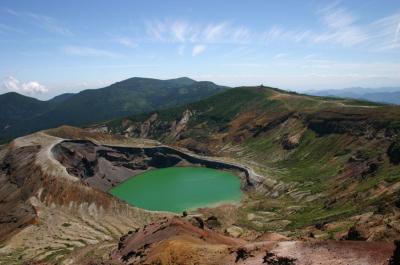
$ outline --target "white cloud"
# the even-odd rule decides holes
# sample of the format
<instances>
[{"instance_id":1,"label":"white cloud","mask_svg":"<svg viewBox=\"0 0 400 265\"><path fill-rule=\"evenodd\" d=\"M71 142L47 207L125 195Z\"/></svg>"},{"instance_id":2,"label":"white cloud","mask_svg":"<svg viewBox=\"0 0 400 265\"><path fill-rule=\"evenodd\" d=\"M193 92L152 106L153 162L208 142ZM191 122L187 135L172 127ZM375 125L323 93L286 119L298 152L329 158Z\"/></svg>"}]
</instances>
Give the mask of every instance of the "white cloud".
<instances>
[{"instance_id":1,"label":"white cloud","mask_svg":"<svg viewBox=\"0 0 400 265\"><path fill-rule=\"evenodd\" d=\"M34 94L39 94L48 92L48 90L45 86L41 84L36 81L32 81L26 82L21 83L19 80L12 76L9 76L4 79L3 84L3 85L7 90L12 91L18 92L31 95Z\"/></svg>"},{"instance_id":2,"label":"white cloud","mask_svg":"<svg viewBox=\"0 0 400 265\"><path fill-rule=\"evenodd\" d=\"M180 21L174 21L170 26L171 33L175 40L179 42L185 42L192 29L191 29L190 25L186 22Z\"/></svg>"},{"instance_id":3,"label":"white cloud","mask_svg":"<svg viewBox=\"0 0 400 265\"><path fill-rule=\"evenodd\" d=\"M325 29L320 32L317 32L309 30L287 30L275 25L266 34L266 41L276 40L291 41L296 43L306 41L320 44L324 43L337 44L348 47L361 43L369 38L363 28L354 25L356 18L349 12L342 8L338 8L335 6L328 7L317 13L322 16L321 18Z\"/></svg>"},{"instance_id":4,"label":"white cloud","mask_svg":"<svg viewBox=\"0 0 400 265\"><path fill-rule=\"evenodd\" d=\"M132 39L127 37L120 37L113 40L115 41L115 42L121 45L125 46L129 48L134 48L138 46L136 42Z\"/></svg>"},{"instance_id":5,"label":"white cloud","mask_svg":"<svg viewBox=\"0 0 400 265\"><path fill-rule=\"evenodd\" d=\"M293 30L286 30L278 26L275 25L271 27L271 28L265 35L264 39L267 41L273 41L280 40L296 42L300 42L306 39L309 39L312 33L308 30L301 30L297 31Z\"/></svg>"},{"instance_id":6,"label":"white cloud","mask_svg":"<svg viewBox=\"0 0 400 265\"><path fill-rule=\"evenodd\" d=\"M371 41L375 42L380 44L374 46L378 50L383 50L400 49L400 13L399 13L388 16L384 17L372 23L370 27L372 32L375 33L371 37Z\"/></svg>"},{"instance_id":7,"label":"white cloud","mask_svg":"<svg viewBox=\"0 0 400 265\"><path fill-rule=\"evenodd\" d=\"M203 33L205 41L212 42L218 41L225 33L227 30L227 26L228 26L227 22L221 22L223 23L215 24L211 24L206 27L203 31Z\"/></svg>"},{"instance_id":8,"label":"white cloud","mask_svg":"<svg viewBox=\"0 0 400 265\"><path fill-rule=\"evenodd\" d=\"M268 42L273 41L308 42L315 44L319 44L338 45L344 47L349 47L360 46L372 50L380 51L400 48L400 13L396 13L379 19L367 24L361 24L356 16L346 9L338 5L337 2L318 11L317 14L320 18L322 25L322 29L318 31L314 30L294 29L285 29L276 25L271 27L264 35L264 40Z\"/></svg>"},{"instance_id":9,"label":"white cloud","mask_svg":"<svg viewBox=\"0 0 400 265\"><path fill-rule=\"evenodd\" d=\"M98 57L115 58L120 57L120 54L113 52L105 50L88 47L80 46L67 46L63 47L65 53L72 55L84 56L91 57Z\"/></svg>"},{"instance_id":10,"label":"white cloud","mask_svg":"<svg viewBox=\"0 0 400 265\"><path fill-rule=\"evenodd\" d=\"M146 26L148 38L152 41L156 41L176 43L204 43L208 44L213 43L244 43L250 41L251 37L250 31L245 26L235 26L227 21L223 21L218 23L198 24L182 20L163 21L157 20L147 21Z\"/></svg>"},{"instance_id":11,"label":"white cloud","mask_svg":"<svg viewBox=\"0 0 400 265\"><path fill-rule=\"evenodd\" d=\"M194 56L198 55L203 52L205 52L203 51L207 48L206 47L205 45L195 45L192 50L192 56Z\"/></svg>"},{"instance_id":12,"label":"white cloud","mask_svg":"<svg viewBox=\"0 0 400 265\"><path fill-rule=\"evenodd\" d=\"M333 5L321 11L323 23L328 27L324 32L318 33L313 37L313 41L317 43L332 43L337 44L348 47L356 45L364 42L368 40L369 36L366 28L356 25L357 18L347 10L343 8Z\"/></svg>"},{"instance_id":13,"label":"white cloud","mask_svg":"<svg viewBox=\"0 0 400 265\"><path fill-rule=\"evenodd\" d=\"M312 38L315 43L321 43L338 44L345 47L349 47L354 46L358 44L364 43L369 38L367 34L361 29L357 27L345 27L337 30L324 32L316 35Z\"/></svg>"},{"instance_id":14,"label":"white cloud","mask_svg":"<svg viewBox=\"0 0 400 265\"><path fill-rule=\"evenodd\" d=\"M183 44L189 43L194 44L234 44L238 45L245 44L258 44L268 42L279 42L310 43L316 45L321 45L340 46L345 48L359 46L372 50L387 50L400 48L400 13L396 13L369 23L361 23L357 16L344 7L340 6L340 2L336 2L316 12L317 19L320 21L320 29L310 29L306 28L290 29L284 28L278 25L274 25L268 30L264 32L251 31L247 27L240 25L236 25L229 21L222 21L215 23L195 23L183 20L157 20L147 21L146 27L148 40L156 42L178 43Z\"/></svg>"},{"instance_id":15,"label":"white cloud","mask_svg":"<svg viewBox=\"0 0 400 265\"><path fill-rule=\"evenodd\" d=\"M355 16L346 10L347 9L341 8L333 7L331 8L326 9L322 12L324 13L323 19L326 25L327 24L329 27L334 28L341 28L352 25L357 19L354 17Z\"/></svg>"},{"instance_id":16,"label":"white cloud","mask_svg":"<svg viewBox=\"0 0 400 265\"><path fill-rule=\"evenodd\" d=\"M251 32L246 28L242 26L237 28L232 31L232 36L233 40L239 43L246 43L250 41L251 39Z\"/></svg>"},{"instance_id":17,"label":"white cloud","mask_svg":"<svg viewBox=\"0 0 400 265\"><path fill-rule=\"evenodd\" d=\"M49 32L67 36L71 36L73 35L71 31L59 21L56 19L52 17L34 13L30 12L21 12L10 9L6 9L7 13L20 18L27 20L32 24Z\"/></svg>"}]
</instances>

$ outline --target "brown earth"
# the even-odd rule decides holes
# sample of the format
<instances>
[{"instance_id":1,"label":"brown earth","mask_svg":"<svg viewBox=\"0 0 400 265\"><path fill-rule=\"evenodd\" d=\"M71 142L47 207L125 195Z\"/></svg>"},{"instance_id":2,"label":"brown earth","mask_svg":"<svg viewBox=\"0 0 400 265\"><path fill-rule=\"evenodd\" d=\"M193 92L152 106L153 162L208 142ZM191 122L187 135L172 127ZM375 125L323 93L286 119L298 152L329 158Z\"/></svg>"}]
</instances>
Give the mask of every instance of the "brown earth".
<instances>
[{"instance_id":1,"label":"brown earth","mask_svg":"<svg viewBox=\"0 0 400 265\"><path fill-rule=\"evenodd\" d=\"M155 264L166 265L179 264L183 265L202 264L255 264L288 265L292 264L303 265L323 264L330 265L348 264L371 265L387 264L394 250L394 243L380 242L368 242L346 241L341 242L312 240L308 241L288 241L276 240L262 241L253 243L238 239L228 237L206 227L200 227L188 217L184 219L175 217L171 219L165 219L129 233L121 238L117 247L111 252L109 260L103 264Z\"/></svg>"},{"instance_id":2,"label":"brown earth","mask_svg":"<svg viewBox=\"0 0 400 265\"><path fill-rule=\"evenodd\" d=\"M0 264L19 264L28 260L57 260L61 258L66 258L67 254L77 248L110 240L114 240L131 229L140 226L165 214L152 213L132 207L107 194L100 190L90 186L68 172L52 155L52 148L64 140L41 132L17 139L0 150L0 240L2 244L0 248Z\"/></svg>"},{"instance_id":3,"label":"brown earth","mask_svg":"<svg viewBox=\"0 0 400 265\"><path fill-rule=\"evenodd\" d=\"M276 233L263 234L267 229L259 231L238 223L238 212L245 206L257 210L250 212L245 212L244 219L255 224L262 222L284 226L291 222L285 219L277 219L276 214L259 208L266 198L273 200L275 192L282 194L293 192L291 186L264 175L260 185L259 178L252 170L253 166L259 169L256 161L245 161L241 167L234 159L218 158L215 165L246 172L254 180L256 193L265 197L252 197L240 207L224 206L214 209L199 209L200 216L216 215L222 226L200 228L193 220L161 219L169 214L147 212L128 205L104 192L127 177L157 165L209 165L215 158L202 157L174 148L167 148L158 142L144 139L140 140L70 127L62 127L16 139L8 145L0 146L0 264L22 264L29 261L39 261L51 264L99 264L103 262L125 264L120 258L130 253L128 261L137 262L137 258L149 264L218 264L277 264L292 264L354 264L385 264L393 251L393 244L389 241L399 234L399 211L355 215L344 220L335 220L302 229L303 240L289 234L281 227L282 235ZM374 159L365 159L362 154L354 153L339 176L334 190L336 201L326 202L327 206L347 200L355 187L348 184L348 180L356 175L374 176ZM320 241L312 238L321 238L332 231L339 231L334 238L340 240L348 237L336 228L353 226L361 238L376 242ZM129 231L133 231L150 223L146 229L142 228L124 239L133 241L130 247L113 250L109 261L108 254L118 243L118 239ZM378 185L370 196L393 195L398 190L395 183L391 185ZM288 144L295 149L305 127L300 127L295 134L287 135ZM299 125L296 117L277 122L279 128L286 126L295 127ZM233 124L244 138L255 132L245 129L246 124ZM241 150L232 145L227 150L241 155ZM215 141L220 141L224 137L234 137L235 132L230 132ZM113 178L108 177L112 168L119 174ZM242 119L257 124L259 120L249 117ZM221 145L208 146L208 151L214 148L222 151ZM296 211L296 208L287 207L287 211ZM183 133L184 123L178 123ZM139 242L149 242L146 247ZM248 178L243 178L243 183L247 183ZM389 242L378 242L383 239Z\"/></svg>"}]
</instances>

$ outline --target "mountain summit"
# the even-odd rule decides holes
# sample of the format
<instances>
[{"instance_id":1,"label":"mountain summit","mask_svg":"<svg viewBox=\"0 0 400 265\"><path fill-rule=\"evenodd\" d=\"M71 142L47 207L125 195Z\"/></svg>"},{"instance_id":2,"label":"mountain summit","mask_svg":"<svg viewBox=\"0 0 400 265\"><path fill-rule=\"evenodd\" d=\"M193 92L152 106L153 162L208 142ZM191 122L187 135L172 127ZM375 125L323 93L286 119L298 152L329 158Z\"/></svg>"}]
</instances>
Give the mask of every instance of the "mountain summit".
<instances>
[{"instance_id":1,"label":"mountain summit","mask_svg":"<svg viewBox=\"0 0 400 265\"><path fill-rule=\"evenodd\" d=\"M125 116L188 103L214 95L228 88L206 81L196 81L186 77L165 80L135 77L121 81L100 89L88 89L75 94L64 94L47 101L41 101L14 93L0 94L0 142L9 139L39 130L66 124L71 125L81 125Z\"/></svg>"}]
</instances>

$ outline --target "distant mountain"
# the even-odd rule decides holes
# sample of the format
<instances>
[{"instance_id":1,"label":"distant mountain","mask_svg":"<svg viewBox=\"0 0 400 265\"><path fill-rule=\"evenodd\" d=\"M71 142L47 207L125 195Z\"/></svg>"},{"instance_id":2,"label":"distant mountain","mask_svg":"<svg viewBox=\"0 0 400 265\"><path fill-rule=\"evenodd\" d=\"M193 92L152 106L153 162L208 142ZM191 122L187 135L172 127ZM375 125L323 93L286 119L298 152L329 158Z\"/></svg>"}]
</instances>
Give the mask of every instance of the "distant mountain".
<instances>
[{"instance_id":1,"label":"distant mountain","mask_svg":"<svg viewBox=\"0 0 400 265\"><path fill-rule=\"evenodd\" d=\"M13 131L16 135L20 134L18 128L11 128L16 124L24 124L30 120L40 116L46 113L53 108L54 104L49 101L42 101L13 92L9 92L0 96L0 136L5 132Z\"/></svg>"},{"instance_id":2,"label":"distant mountain","mask_svg":"<svg viewBox=\"0 0 400 265\"><path fill-rule=\"evenodd\" d=\"M49 101L53 102L58 103L62 102L70 98L76 94L73 93L66 93L56 96L49 100Z\"/></svg>"},{"instance_id":3,"label":"distant mountain","mask_svg":"<svg viewBox=\"0 0 400 265\"><path fill-rule=\"evenodd\" d=\"M2 141L43 129L54 127L65 124L72 125L81 125L131 115L137 113L150 111L188 103L214 95L228 88L206 81L196 81L186 77L167 80L163 80L135 77L116 83L104 88L85 90L75 94L63 94L47 101L42 101L15 93L0 94L0 141Z\"/></svg>"},{"instance_id":4,"label":"distant mountain","mask_svg":"<svg viewBox=\"0 0 400 265\"><path fill-rule=\"evenodd\" d=\"M320 96L329 96L345 98L350 98L366 100L376 102L394 104L400 104L400 87L371 88L353 87L353 88L321 90L307 91L306 94Z\"/></svg>"}]
</instances>

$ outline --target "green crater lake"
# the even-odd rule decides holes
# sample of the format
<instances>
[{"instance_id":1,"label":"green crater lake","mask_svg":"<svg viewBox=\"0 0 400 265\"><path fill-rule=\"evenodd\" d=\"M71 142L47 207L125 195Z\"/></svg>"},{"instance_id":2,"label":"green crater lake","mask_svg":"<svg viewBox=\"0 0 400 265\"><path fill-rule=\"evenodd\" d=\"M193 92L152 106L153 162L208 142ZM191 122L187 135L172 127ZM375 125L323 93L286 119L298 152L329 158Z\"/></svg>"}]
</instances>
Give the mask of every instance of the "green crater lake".
<instances>
[{"instance_id":1,"label":"green crater lake","mask_svg":"<svg viewBox=\"0 0 400 265\"><path fill-rule=\"evenodd\" d=\"M149 210L156 211L166 211L179 213L185 210L194 209L201 207L209 207L224 203L236 203L241 201L240 179L236 176L226 172L203 167L171 167L161 169L151 170L130 178L119 185L111 189L110 193L132 205Z\"/></svg>"}]
</instances>

